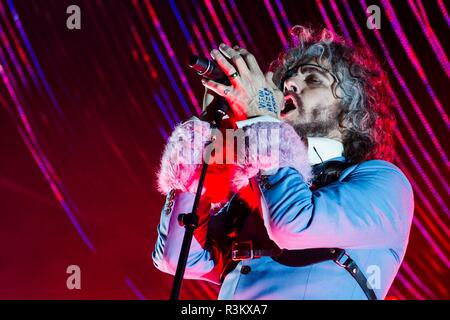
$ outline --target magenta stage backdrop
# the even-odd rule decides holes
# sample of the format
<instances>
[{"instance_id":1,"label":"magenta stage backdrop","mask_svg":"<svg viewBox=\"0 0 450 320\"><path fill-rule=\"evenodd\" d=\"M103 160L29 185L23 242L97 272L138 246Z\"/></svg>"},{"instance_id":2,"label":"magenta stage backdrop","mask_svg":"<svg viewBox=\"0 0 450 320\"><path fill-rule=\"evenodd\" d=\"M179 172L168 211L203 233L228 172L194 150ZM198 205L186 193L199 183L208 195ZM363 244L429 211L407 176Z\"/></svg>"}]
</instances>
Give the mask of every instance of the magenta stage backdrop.
<instances>
[{"instance_id":1,"label":"magenta stage backdrop","mask_svg":"<svg viewBox=\"0 0 450 320\"><path fill-rule=\"evenodd\" d=\"M203 88L198 77L186 67L191 54L208 56L208 52L222 42L248 47L265 69L287 42L287 29L296 24L319 24L340 32L349 40L366 44L383 60L391 81L391 92L395 102L398 127L394 134L397 141L398 165L409 178L414 188L416 207L410 243L405 260L388 296L392 299L450 299L449 184L449 136L450 66L448 58L450 34L449 2L442 0L416 1L319 0L315 1L255 0L189 0L185 1L129 0L0 0L0 299L167 299L173 278L154 269L151 258L163 197L155 190L155 174L165 141L175 124L199 112ZM181 294L182 299L215 299L219 287L204 282L186 281ZM68 290L66 283L69 265L78 265L81 271L81 289ZM71 14L66 12L68 5L77 5L80 9L81 29L68 29L66 22ZM381 29L369 29L367 7L374 4L380 8Z\"/></svg>"}]
</instances>

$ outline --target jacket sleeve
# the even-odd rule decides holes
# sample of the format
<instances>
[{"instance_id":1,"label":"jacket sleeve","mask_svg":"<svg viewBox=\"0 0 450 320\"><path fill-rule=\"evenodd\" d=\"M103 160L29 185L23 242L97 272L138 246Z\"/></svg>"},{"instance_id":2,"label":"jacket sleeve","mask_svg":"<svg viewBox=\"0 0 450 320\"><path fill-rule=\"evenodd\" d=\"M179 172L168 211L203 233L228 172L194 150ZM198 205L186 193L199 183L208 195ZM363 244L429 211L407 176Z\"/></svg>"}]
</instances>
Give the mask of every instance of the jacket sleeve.
<instances>
[{"instance_id":1,"label":"jacket sleeve","mask_svg":"<svg viewBox=\"0 0 450 320\"><path fill-rule=\"evenodd\" d=\"M174 275L176 271L180 251L186 229L178 224L178 214L191 212L194 201L195 194L187 192L171 191L167 196L161 215L160 222L157 229L158 235L152 257L155 267L161 271ZM209 204L207 208L199 206L199 213L199 225L194 233L186 267L184 279L197 279L206 280L218 284L220 283L221 267L223 264L222 258L218 252L215 252L213 248L208 248L208 242L206 237L209 219Z\"/></svg>"},{"instance_id":2,"label":"jacket sleeve","mask_svg":"<svg viewBox=\"0 0 450 320\"><path fill-rule=\"evenodd\" d=\"M298 249L336 247L345 248L369 248L396 247L407 243L413 215L414 205L413 194L411 186L404 174L394 165L385 161L377 160L370 160L345 170L339 180L315 191L311 191L301 175L294 168L281 168L273 175L266 177L266 181L259 184L262 194L262 208L265 226L271 239L279 246L286 249Z\"/></svg>"}]
</instances>

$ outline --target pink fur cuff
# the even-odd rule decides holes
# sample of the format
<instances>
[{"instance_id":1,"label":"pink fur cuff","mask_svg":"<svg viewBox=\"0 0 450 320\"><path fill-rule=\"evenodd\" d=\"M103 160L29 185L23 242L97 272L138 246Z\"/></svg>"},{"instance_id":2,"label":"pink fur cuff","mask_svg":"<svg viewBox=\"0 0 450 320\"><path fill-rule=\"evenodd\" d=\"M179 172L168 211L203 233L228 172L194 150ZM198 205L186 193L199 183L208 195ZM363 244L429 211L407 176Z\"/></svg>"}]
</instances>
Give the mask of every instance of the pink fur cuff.
<instances>
[{"instance_id":1,"label":"pink fur cuff","mask_svg":"<svg viewBox=\"0 0 450 320\"><path fill-rule=\"evenodd\" d=\"M276 169L284 167L291 167L297 170L302 176L306 183L312 178L311 169L308 159L308 148L296 132L293 127L286 123L282 122L258 122L244 128L249 141L245 146L238 149L238 161L240 160L237 171L233 180L233 186L237 191L248 184L250 179L258 174L260 171L265 172L276 171Z\"/></svg>"},{"instance_id":2,"label":"pink fur cuff","mask_svg":"<svg viewBox=\"0 0 450 320\"><path fill-rule=\"evenodd\" d=\"M157 175L158 179L158 190L165 195L173 189L179 190L185 192L191 192L195 193L198 185L198 181L199 171L201 166L203 150L205 145L211 138L211 131L210 124L206 122L196 119L189 120L177 126L170 137L163 153L161 160L160 168Z\"/></svg>"}]
</instances>

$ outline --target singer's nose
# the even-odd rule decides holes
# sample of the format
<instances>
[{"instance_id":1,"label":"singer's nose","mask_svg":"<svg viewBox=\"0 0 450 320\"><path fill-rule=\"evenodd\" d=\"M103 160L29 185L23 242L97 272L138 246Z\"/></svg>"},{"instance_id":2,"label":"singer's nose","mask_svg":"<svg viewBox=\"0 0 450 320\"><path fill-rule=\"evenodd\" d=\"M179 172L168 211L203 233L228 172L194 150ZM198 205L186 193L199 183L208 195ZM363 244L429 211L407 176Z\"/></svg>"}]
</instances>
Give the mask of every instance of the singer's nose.
<instances>
[{"instance_id":1,"label":"singer's nose","mask_svg":"<svg viewBox=\"0 0 450 320\"><path fill-rule=\"evenodd\" d=\"M284 85L284 92L290 91L295 93L299 93L299 86L294 82L292 78L288 78L290 79L285 80Z\"/></svg>"}]
</instances>

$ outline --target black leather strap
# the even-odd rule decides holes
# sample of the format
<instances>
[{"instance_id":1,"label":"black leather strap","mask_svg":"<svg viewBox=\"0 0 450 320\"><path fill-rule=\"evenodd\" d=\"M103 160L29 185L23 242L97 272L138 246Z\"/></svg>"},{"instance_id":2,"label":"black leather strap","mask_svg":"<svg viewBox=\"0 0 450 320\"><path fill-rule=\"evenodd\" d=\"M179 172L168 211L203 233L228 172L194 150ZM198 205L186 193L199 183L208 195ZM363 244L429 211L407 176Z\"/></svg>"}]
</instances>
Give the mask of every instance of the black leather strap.
<instances>
[{"instance_id":1,"label":"black leather strap","mask_svg":"<svg viewBox=\"0 0 450 320\"><path fill-rule=\"evenodd\" d=\"M315 190L338 180L339 177L344 170L352 165L352 163L345 162L337 160L331 160L321 164L317 164L312 167L314 177L312 181L310 186L311 190Z\"/></svg>"},{"instance_id":2,"label":"black leather strap","mask_svg":"<svg viewBox=\"0 0 450 320\"><path fill-rule=\"evenodd\" d=\"M272 256L273 260L274 260L284 265L293 267L300 266L306 266L317 263L329 260L335 260L338 256L339 253L336 251L339 249L329 248L314 248L316 249L293 250L283 250L281 254L276 256Z\"/></svg>"},{"instance_id":3,"label":"black leather strap","mask_svg":"<svg viewBox=\"0 0 450 320\"><path fill-rule=\"evenodd\" d=\"M228 264L225 268L222 274L222 280L227 273L234 269L238 262L242 260L257 258L264 256L271 256L273 260L285 265L294 267L305 266L329 260L333 260L337 264L346 269L357 282L369 300L377 300L376 294L368 282L364 274L354 260L348 255L344 249L334 248L323 248L299 250L282 250L278 248L258 249L247 245L248 241L240 241L237 246L232 245L227 256L231 258ZM317 189L337 180L343 170L350 166L350 163L339 161L327 161L326 163L313 166L314 178L311 188L313 190ZM242 201L230 201L227 212L235 213L229 216L228 234L238 234L249 212ZM237 241L238 236L230 237L232 242ZM232 200L239 200L237 198Z\"/></svg>"},{"instance_id":4,"label":"black leather strap","mask_svg":"<svg viewBox=\"0 0 450 320\"><path fill-rule=\"evenodd\" d=\"M337 265L347 270L350 274L357 282L369 300L377 300L377 297L374 291L370 286L364 274L354 260L348 255L344 249L334 248L323 248L299 250L288 250L266 249L254 249L251 245L251 241L247 241L239 244L235 244L233 252L234 257L234 261L244 260L258 258L265 256L271 256L273 260L285 265L293 267L305 266L329 260L333 260Z\"/></svg>"},{"instance_id":5,"label":"black leather strap","mask_svg":"<svg viewBox=\"0 0 450 320\"><path fill-rule=\"evenodd\" d=\"M250 259L259 258L265 256L277 256L281 254L283 250L279 249L272 248L264 249L254 249L253 246L252 241L246 241L242 242L233 242L231 249L231 259L234 261L246 260Z\"/></svg>"},{"instance_id":6,"label":"black leather strap","mask_svg":"<svg viewBox=\"0 0 450 320\"><path fill-rule=\"evenodd\" d=\"M339 253L339 257L333 261L338 264L338 265L346 269L357 282L365 294L368 300L377 300L377 297L374 291L371 287L364 274L354 260L346 253L344 249L338 249ZM343 263L341 262L344 257L346 257L346 259Z\"/></svg>"}]
</instances>

